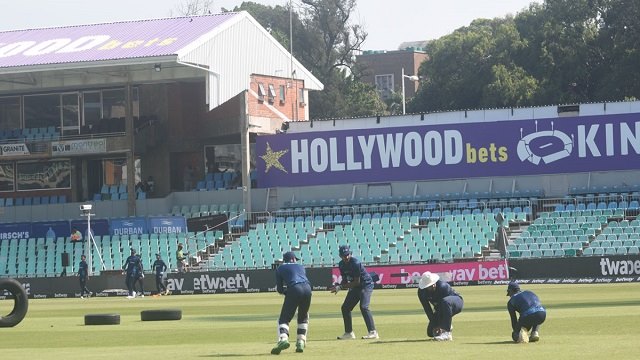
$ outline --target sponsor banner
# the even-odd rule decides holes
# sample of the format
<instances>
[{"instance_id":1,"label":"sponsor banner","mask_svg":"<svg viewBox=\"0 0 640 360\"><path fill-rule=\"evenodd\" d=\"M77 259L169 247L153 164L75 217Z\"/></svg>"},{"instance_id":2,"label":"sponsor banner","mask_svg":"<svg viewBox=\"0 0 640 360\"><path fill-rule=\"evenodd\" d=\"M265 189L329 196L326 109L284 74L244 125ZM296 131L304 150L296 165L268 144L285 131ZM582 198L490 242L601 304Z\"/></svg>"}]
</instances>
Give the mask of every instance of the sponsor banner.
<instances>
[{"instance_id":1,"label":"sponsor banner","mask_svg":"<svg viewBox=\"0 0 640 360\"><path fill-rule=\"evenodd\" d=\"M52 156L59 156L80 155L89 154L104 153L107 151L106 140L105 138L100 138L98 139L70 140L71 141L55 141L51 143Z\"/></svg>"},{"instance_id":2,"label":"sponsor banner","mask_svg":"<svg viewBox=\"0 0 640 360\"><path fill-rule=\"evenodd\" d=\"M70 235L71 231L70 225L68 221L50 221L48 222L36 222L32 223L32 237L41 238L48 238L67 237Z\"/></svg>"},{"instance_id":3,"label":"sponsor banner","mask_svg":"<svg viewBox=\"0 0 640 360\"><path fill-rule=\"evenodd\" d=\"M167 284L167 288L174 293L183 294L231 293L261 292L276 291L275 270L252 270L240 271L233 271L208 272L198 273L192 272L180 274L181 273L173 273L168 275ZM306 268L307 276L314 289L325 290L330 286L331 273L329 268Z\"/></svg>"},{"instance_id":4,"label":"sponsor banner","mask_svg":"<svg viewBox=\"0 0 640 360\"><path fill-rule=\"evenodd\" d=\"M168 233L187 233L187 226L186 221L184 217L148 217L148 227L149 233L153 234Z\"/></svg>"},{"instance_id":5,"label":"sponsor banner","mask_svg":"<svg viewBox=\"0 0 640 360\"><path fill-rule=\"evenodd\" d=\"M427 271L439 274L444 281L458 283L497 280L505 280L509 279L508 267L505 261L486 261L482 262L471 262L449 263L436 264L406 265L382 266L366 266L368 272L376 272L381 279L376 283L387 289L388 285L395 287L399 285L408 286L417 286L417 279L423 273ZM340 283L342 279L338 268L332 268L332 278L334 283Z\"/></svg>"},{"instance_id":6,"label":"sponsor banner","mask_svg":"<svg viewBox=\"0 0 640 360\"><path fill-rule=\"evenodd\" d=\"M0 145L0 156L5 157L30 155L30 151L25 143L19 143L15 144L8 144Z\"/></svg>"},{"instance_id":7,"label":"sponsor banner","mask_svg":"<svg viewBox=\"0 0 640 360\"><path fill-rule=\"evenodd\" d=\"M188 231L193 232L200 232L208 230L213 231L221 230L225 234L229 233L228 226L228 218L226 214L218 214L214 215L210 215L187 219L187 225Z\"/></svg>"},{"instance_id":8,"label":"sponsor banner","mask_svg":"<svg viewBox=\"0 0 640 360\"><path fill-rule=\"evenodd\" d=\"M272 292L276 291L275 282L275 271L271 269L258 270L206 272L170 273L167 278L167 288L174 294L195 294ZM37 278L23 278L19 279L30 298L68 298L80 296L77 279L74 275L61 277ZM408 282L406 278L402 281L388 280L401 278L396 271L403 270L412 274L427 271L434 271L446 276L452 272L435 267L416 265L385 266L367 267L367 271L374 271L380 274L382 280L376 284L376 289L416 288L418 283ZM560 276L517 279L522 285L548 284L607 284L640 282L640 276L598 276L570 277ZM92 276L89 285L92 290L97 292L99 297L126 296L125 276L118 270L104 271L98 276ZM314 291L325 291L337 280L335 270L330 268L307 268L306 272ZM480 285L495 285L506 286L509 279L487 279L481 280L479 276L465 276L464 279L475 278L477 280L450 280L454 286ZM483 263L483 269L498 269L498 262ZM0 300L7 298L10 294L0 292ZM538 265L545 266L543 261ZM475 268L460 268L466 270Z\"/></svg>"},{"instance_id":9,"label":"sponsor banner","mask_svg":"<svg viewBox=\"0 0 640 360\"><path fill-rule=\"evenodd\" d=\"M144 234L148 233L147 230L147 223L145 218L136 218L114 219L110 220L111 235L131 235Z\"/></svg>"},{"instance_id":10,"label":"sponsor banner","mask_svg":"<svg viewBox=\"0 0 640 360\"><path fill-rule=\"evenodd\" d=\"M211 272L169 273L166 280L167 288L174 294L203 294L228 293L275 292L276 288L275 270L266 270L228 271ZM76 276L61 276L45 278L22 278L16 279L22 284L30 298L67 298L80 297L78 281ZM96 291L98 297L127 296L125 277L119 269L112 271L105 271L98 276L92 276L88 285L92 291ZM326 290L330 287L331 272L329 268L307 269L307 276L313 286L314 290ZM0 299L8 298L9 294L0 292Z\"/></svg>"},{"instance_id":11,"label":"sponsor banner","mask_svg":"<svg viewBox=\"0 0 640 360\"><path fill-rule=\"evenodd\" d=\"M4 240L17 239L27 239L31 237L32 229L31 223L9 223L7 224L0 224L0 241Z\"/></svg>"},{"instance_id":12,"label":"sponsor banner","mask_svg":"<svg viewBox=\"0 0 640 360\"><path fill-rule=\"evenodd\" d=\"M543 119L446 124L283 134L258 136L256 140L258 183L259 187L300 186L352 183L399 181L569 173L636 169L640 156L640 113Z\"/></svg>"},{"instance_id":13,"label":"sponsor banner","mask_svg":"<svg viewBox=\"0 0 640 360\"><path fill-rule=\"evenodd\" d=\"M94 236L99 236L110 235L109 224L108 219L95 219L91 218L91 231ZM87 229L87 220L74 220L70 222L71 229L75 228L80 231L83 235L83 239L86 239Z\"/></svg>"},{"instance_id":14,"label":"sponsor banner","mask_svg":"<svg viewBox=\"0 0 640 360\"><path fill-rule=\"evenodd\" d=\"M640 277L640 256L636 255L631 255L627 256L577 257L544 259L509 259L509 265L516 269L512 274L519 279L533 279L537 278L548 279L547 284L550 281L566 278L580 279L583 278L627 278Z\"/></svg>"}]
</instances>

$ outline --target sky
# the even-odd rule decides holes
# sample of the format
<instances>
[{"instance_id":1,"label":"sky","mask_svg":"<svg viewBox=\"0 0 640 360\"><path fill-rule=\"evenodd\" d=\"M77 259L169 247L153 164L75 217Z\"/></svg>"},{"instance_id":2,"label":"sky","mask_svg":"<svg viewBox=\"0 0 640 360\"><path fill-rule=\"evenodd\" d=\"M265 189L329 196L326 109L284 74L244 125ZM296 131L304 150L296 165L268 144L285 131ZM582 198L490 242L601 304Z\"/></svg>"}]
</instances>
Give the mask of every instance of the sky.
<instances>
[{"instance_id":1,"label":"sky","mask_svg":"<svg viewBox=\"0 0 640 360\"><path fill-rule=\"evenodd\" d=\"M503 17L508 14L515 14L525 8L532 2L541 3L543 0L357 0L357 9L352 16L353 22L363 26L368 34L367 39L363 45L362 50L396 50L402 42L435 39L447 34L460 27L469 25L471 21L477 18L488 18ZM177 9L180 2L187 0L19 0L11 2L11 6L3 6L0 16L0 31L109 22L118 21L169 17L172 13L178 16ZM217 13L221 7L231 10L241 4L242 0L213 0L213 8ZM273 6L286 4L289 0L253 0L255 2ZM300 0L293 0L294 6ZM10 0L0 0L4 4Z\"/></svg>"}]
</instances>

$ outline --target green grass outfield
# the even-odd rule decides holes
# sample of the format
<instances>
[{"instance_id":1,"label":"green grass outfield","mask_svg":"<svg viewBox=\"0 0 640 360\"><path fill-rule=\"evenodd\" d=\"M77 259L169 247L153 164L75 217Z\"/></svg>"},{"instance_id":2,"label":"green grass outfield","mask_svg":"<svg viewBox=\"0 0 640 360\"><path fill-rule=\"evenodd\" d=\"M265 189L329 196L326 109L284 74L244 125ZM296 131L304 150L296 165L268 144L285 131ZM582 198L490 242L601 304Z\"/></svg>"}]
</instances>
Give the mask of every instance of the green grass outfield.
<instances>
[{"instance_id":1,"label":"green grass outfield","mask_svg":"<svg viewBox=\"0 0 640 360\"><path fill-rule=\"evenodd\" d=\"M574 359L601 358L608 359L639 359L638 330L640 322L640 284L599 284L595 285L523 285L523 289L533 289L541 298L548 311L547 321L541 329L541 342L529 344L515 344L510 341L511 330L506 305L505 286L457 287L465 300L465 310L454 318L454 341L447 343L428 341L426 337L426 318L419 304L415 289L393 290L375 290L371 306L381 339L375 340L337 341L336 336L343 333L340 307L345 292L334 295L327 292L315 291L312 303L308 344L304 354L296 354L293 346L278 356L285 358L412 359L416 358L485 359L529 358L536 359ZM276 341L276 324L283 298L275 293L253 293L249 294L233 294L148 297L129 300L123 298L53 299L30 300L28 316L15 328L0 328L0 359L139 359L274 358L269 352ZM181 321L140 322L140 310L179 307L184 313ZM122 324L109 326L84 326L84 315L92 313L120 313ZM354 330L358 337L367 332L357 307L354 313ZM0 313L7 314L13 301L0 301ZM291 330L295 335L295 318Z\"/></svg>"}]
</instances>

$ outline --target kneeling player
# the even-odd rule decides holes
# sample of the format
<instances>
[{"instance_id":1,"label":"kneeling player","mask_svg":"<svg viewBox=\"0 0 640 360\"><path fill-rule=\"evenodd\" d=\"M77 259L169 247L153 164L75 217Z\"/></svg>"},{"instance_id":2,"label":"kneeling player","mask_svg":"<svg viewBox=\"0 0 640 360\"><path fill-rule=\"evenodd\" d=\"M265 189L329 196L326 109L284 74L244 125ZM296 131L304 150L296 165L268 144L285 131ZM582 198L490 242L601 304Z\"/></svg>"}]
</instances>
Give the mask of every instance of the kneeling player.
<instances>
[{"instance_id":1,"label":"kneeling player","mask_svg":"<svg viewBox=\"0 0 640 360\"><path fill-rule=\"evenodd\" d=\"M511 318L512 330L513 328L512 337L513 341L520 343L535 342L539 340L539 331L540 325L546 320L546 310L541 304L538 296L529 290L521 291L519 284L513 281L508 284L507 294L510 298L508 302L507 307ZM520 319L517 318L516 312L520 313Z\"/></svg>"}]
</instances>

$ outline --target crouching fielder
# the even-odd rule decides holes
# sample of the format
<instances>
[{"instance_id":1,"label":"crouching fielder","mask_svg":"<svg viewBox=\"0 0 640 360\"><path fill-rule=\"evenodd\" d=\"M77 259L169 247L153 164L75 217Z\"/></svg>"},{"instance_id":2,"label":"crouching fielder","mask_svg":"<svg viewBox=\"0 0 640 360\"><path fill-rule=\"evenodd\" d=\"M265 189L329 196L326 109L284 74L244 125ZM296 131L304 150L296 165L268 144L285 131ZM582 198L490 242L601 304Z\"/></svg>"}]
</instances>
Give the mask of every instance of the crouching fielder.
<instances>
[{"instance_id":1,"label":"crouching fielder","mask_svg":"<svg viewBox=\"0 0 640 360\"><path fill-rule=\"evenodd\" d=\"M437 341L449 341L453 340L451 331L452 327L452 317L462 311L464 302L461 296L446 282L440 280L439 275L431 272L424 272L421 277L419 283L418 297L429 321L427 328L427 336L432 337ZM432 303L433 309L431 307Z\"/></svg>"},{"instance_id":2,"label":"crouching fielder","mask_svg":"<svg viewBox=\"0 0 640 360\"><path fill-rule=\"evenodd\" d=\"M292 252L287 252L283 254L283 263L276 269L276 280L278 293L286 295L285 297L278 322L278 341L276 346L271 350L271 354L279 355L281 351L290 347L289 340L289 323L292 320L297 308L297 329L296 352L302 353L306 345L306 336L308 328L309 315L308 314L310 306L312 294L311 286L307 278L304 266L300 264L296 263L297 259L296 255Z\"/></svg>"},{"instance_id":3,"label":"crouching fielder","mask_svg":"<svg viewBox=\"0 0 640 360\"><path fill-rule=\"evenodd\" d=\"M537 295L530 291L521 291L519 284L513 281L508 284L507 294L510 298L507 304L507 307L511 318L512 330L513 328L512 337L513 341L520 343L535 342L539 340L539 328L546 318L546 310L542 305ZM520 319L517 318L516 312L520 313Z\"/></svg>"}]
</instances>

